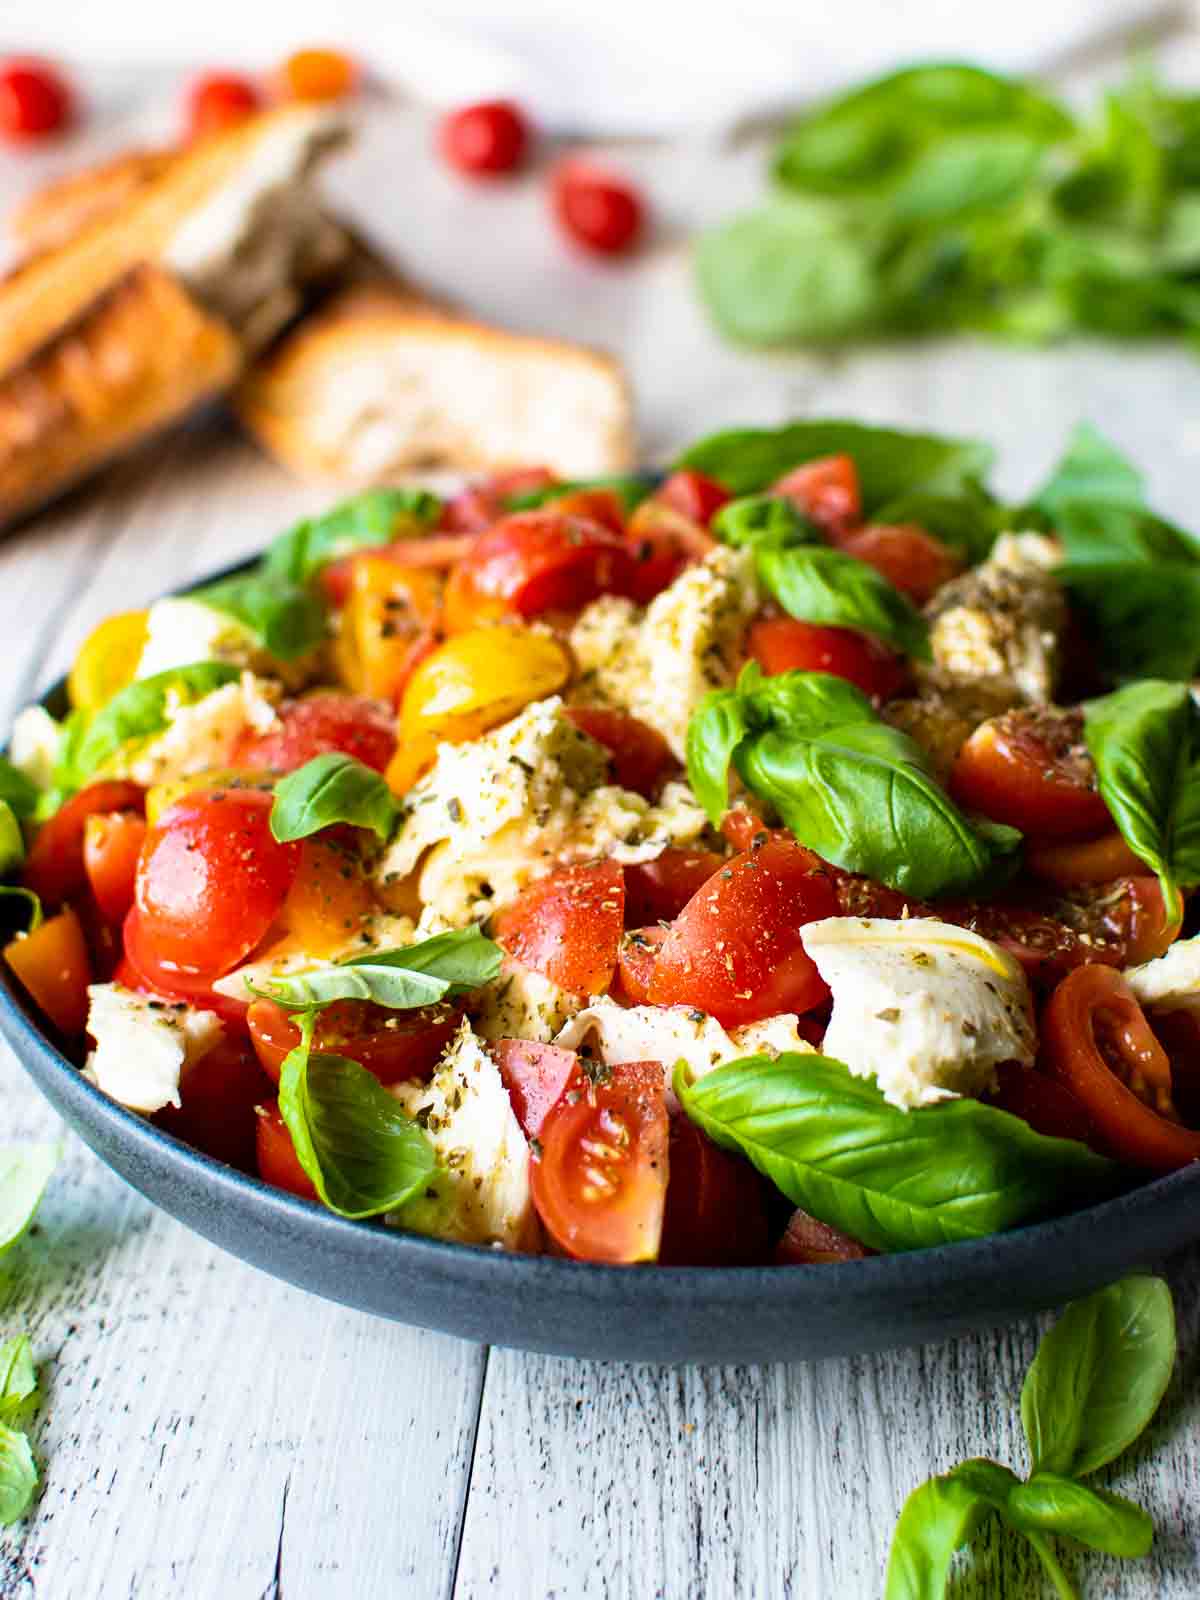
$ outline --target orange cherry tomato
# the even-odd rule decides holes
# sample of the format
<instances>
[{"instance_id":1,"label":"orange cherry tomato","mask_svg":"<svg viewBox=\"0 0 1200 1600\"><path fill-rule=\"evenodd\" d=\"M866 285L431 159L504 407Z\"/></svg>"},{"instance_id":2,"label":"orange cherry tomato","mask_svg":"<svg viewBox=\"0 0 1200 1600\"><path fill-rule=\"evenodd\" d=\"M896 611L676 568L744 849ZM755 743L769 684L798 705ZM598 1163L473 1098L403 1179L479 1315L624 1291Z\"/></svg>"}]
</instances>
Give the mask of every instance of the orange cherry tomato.
<instances>
[{"instance_id":1,"label":"orange cherry tomato","mask_svg":"<svg viewBox=\"0 0 1200 1600\"><path fill-rule=\"evenodd\" d=\"M768 492L792 500L798 509L832 537L843 533L860 521L862 510L860 483L855 463L848 455L840 454L816 459L796 468L775 482Z\"/></svg>"},{"instance_id":2,"label":"orange cherry tomato","mask_svg":"<svg viewBox=\"0 0 1200 1600\"><path fill-rule=\"evenodd\" d=\"M626 521L624 504L620 496L612 489L596 488L576 490L557 497L552 503L552 509L559 514L586 518L601 525L618 534L624 534Z\"/></svg>"},{"instance_id":3,"label":"orange cherry tomato","mask_svg":"<svg viewBox=\"0 0 1200 1600\"><path fill-rule=\"evenodd\" d=\"M348 590L333 651L338 676L348 689L377 700L397 702L415 666L435 644L441 611L440 581L427 570L402 568L385 554L352 557L349 564Z\"/></svg>"},{"instance_id":4,"label":"orange cherry tomato","mask_svg":"<svg viewBox=\"0 0 1200 1600\"><path fill-rule=\"evenodd\" d=\"M285 97L296 100L321 102L338 100L354 93L358 79L358 67L352 59L340 51L323 48L309 48L295 52L286 59L279 72L280 86Z\"/></svg>"},{"instance_id":5,"label":"orange cherry tomato","mask_svg":"<svg viewBox=\"0 0 1200 1600\"><path fill-rule=\"evenodd\" d=\"M650 992L653 969L660 948L668 936L669 929L657 924L652 924L626 933L622 938L618 956L618 973L614 991L623 1000L634 1006L650 1004Z\"/></svg>"},{"instance_id":6,"label":"orange cherry tomato","mask_svg":"<svg viewBox=\"0 0 1200 1600\"><path fill-rule=\"evenodd\" d=\"M653 499L670 507L695 523L707 528L713 515L732 498L726 489L716 480L696 471L682 469L671 474L654 493Z\"/></svg>"},{"instance_id":7,"label":"orange cherry tomato","mask_svg":"<svg viewBox=\"0 0 1200 1600\"><path fill-rule=\"evenodd\" d=\"M382 773L394 753L396 744L395 720L388 707L370 698L324 690L306 698L286 703L279 710L282 728L262 734L248 729L240 738L229 760L235 770L290 772L326 752L341 752Z\"/></svg>"},{"instance_id":8,"label":"orange cherry tomato","mask_svg":"<svg viewBox=\"0 0 1200 1600\"><path fill-rule=\"evenodd\" d=\"M28 143L59 132L72 120L74 107L72 91L64 77L46 62L28 58L9 60L0 65L0 136L13 143Z\"/></svg>"},{"instance_id":9,"label":"orange cherry tomato","mask_svg":"<svg viewBox=\"0 0 1200 1600\"><path fill-rule=\"evenodd\" d=\"M1035 876L1066 890L1079 885L1104 884L1119 878L1144 873L1144 864L1135 855L1118 832L1114 830L1095 839L1078 842L1039 845L1026 851L1025 864Z\"/></svg>"},{"instance_id":10,"label":"orange cherry tomato","mask_svg":"<svg viewBox=\"0 0 1200 1600\"><path fill-rule=\"evenodd\" d=\"M918 605L926 603L940 587L961 572L965 565L963 559L947 545L915 524L890 525L871 524L838 540L841 549L847 554L873 567Z\"/></svg>"},{"instance_id":11,"label":"orange cherry tomato","mask_svg":"<svg viewBox=\"0 0 1200 1600\"><path fill-rule=\"evenodd\" d=\"M725 858L714 851L668 847L654 861L628 866L625 870L626 902L626 921L634 926L673 920L699 890L725 863Z\"/></svg>"},{"instance_id":12,"label":"orange cherry tomato","mask_svg":"<svg viewBox=\"0 0 1200 1600\"><path fill-rule=\"evenodd\" d=\"M188 91L186 117L188 138L204 137L227 129L244 121L258 111L262 103L261 94L253 81L241 75L226 73L212 73L197 79Z\"/></svg>"},{"instance_id":13,"label":"orange cherry tomato","mask_svg":"<svg viewBox=\"0 0 1200 1600\"><path fill-rule=\"evenodd\" d=\"M447 115L438 130L438 144L444 160L458 171L470 177L488 177L511 172L522 163L530 138L529 124L521 109L514 102L501 100L469 104Z\"/></svg>"},{"instance_id":14,"label":"orange cherry tomato","mask_svg":"<svg viewBox=\"0 0 1200 1600\"><path fill-rule=\"evenodd\" d=\"M751 1264L766 1258L768 1229L761 1177L747 1161L718 1147L681 1112L671 1118L668 1150L669 1172L659 1256L660 1264L706 1266Z\"/></svg>"},{"instance_id":15,"label":"orange cherry tomato","mask_svg":"<svg viewBox=\"0 0 1200 1600\"><path fill-rule=\"evenodd\" d=\"M763 618L750 625L745 648L768 676L794 670L826 672L845 679L873 698L887 700L902 692L910 678L904 659L872 636L853 629L814 624L789 617Z\"/></svg>"},{"instance_id":16,"label":"orange cherry tomato","mask_svg":"<svg viewBox=\"0 0 1200 1600\"><path fill-rule=\"evenodd\" d=\"M678 765L667 741L656 729L628 713L604 708L567 707L564 714L581 730L610 752L613 781L621 787L653 800L664 780Z\"/></svg>"},{"instance_id":17,"label":"orange cherry tomato","mask_svg":"<svg viewBox=\"0 0 1200 1600\"><path fill-rule=\"evenodd\" d=\"M604 994L613 982L624 921L625 891L622 867L611 860L563 868L527 887L513 904L497 914L493 921L494 938L514 960L550 979L564 989L585 994Z\"/></svg>"},{"instance_id":18,"label":"orange cherry tomato","mask_svg":"<svg viewBox=\"0 0 1200 1600\"><path fill-rule=\"evenodd\" d=\"M460 1023L461 1007L445 1004L404 1012L391 1011L367 1001L336 1001L319 1012L314 1033L314 1049L353 1059L386 1085L410 1079L427 1080ZM264 1072L277 1084L285 1056L302 1041L292 1014L274 1002L258 998L250 1006L246 1016L251 1042Z\"/></svg>"},{"instance_id":19,"label":"orange cherry tomato","mask_svg":"<svg viewBox=\"0 0 1200 1600\"><path fill-rule=\"evenodd\" d=\"M961 748L950 777L950 792L963 808L1017 828L1032 838L1046 841L1075 840L1096 836L1111 829L1113 821L1099 791L1094 764L1084 742L1082 710L1033 705L1004 713L981 724Z\"/></svg>"},{"instance_id":20,"label":"orange cherry tomato","mask_svg":"<svg viewBox=\"0 0 1200 1600\"><path fill-rule=\"evenodd\" d=\"M364 875L362 858L353 840L351 829L333 828L301 840L295 877L277 916L280 927L292 936L296 947L317 958L332 958L344 952L347 942L356 935L375 908L374 896Z\"/></svg>"},{"instance_id":21,"label":"orange cherry tomato","mask_svg":"<svg viewBox=\"0 0 1200 1600\"><path fill-rule=\"evenodd\" d=\"M641 502L628 522L627 538L633 552L634 564L626 593L639 604L645 605L670 584L689 566L701 560L717 547L717 542L700 523L679 510L676 506L656 496Z\"/></svg>"},{"instance_id":22,"label":"orange cherry tomato","mask_svg":"<svg viewBox=\"0 0 1200 1600\"><path fill-rule=\"evenodd\" d=\"M88 1012L87 989L92 977L88 951L80 921L74 910L68 907L57 915L49 918L28 934L19 935L5 946L4 955L10 968L45 1015L62 1034L77 1035L83 1032Z\"/></svg>"},{"instance_id":23,"label":"orange cherry tomato","mask_svg":"<svg viewBox=\"0 0 1200 1600\"><path fill-rule=\"evenodd\" d=\"M668 1124L663 1067L658 1063L640 1062L603 1068L592 1082L579 1072L545 1117L539 1137L540 1149L530 1166L533 1203L547 1233L559 1250L577 1259L618 1265L655 1260L662 1231L668 1172Z\"/></svg>"},{"instance_id":24,"label":"orange cherry tomato","mask_svg":"<svg viewBox=\"0 0 1200 1600\"><path fill-rule=\"evenodd\" d=\"M86 888L88 881L84 852L87 819L92 815L143 810L144 792L138 785L121 780L104 780L89 785L76 793L40 828L30 849L21 880L45 902L53 905L78 895Z\"/></svg>"},{"instance_id":25,"label":"orange cherry tomato","mask_svg":"<svg viewBox=\"0 0 1200 1600\"><path fill-rule=\"evenodd\" d=\"M251 1173L255 1168L257 1108L271 1093L270 1085L244 1035L227 1037L184 1070L180 1082L180 1107L169 1106L156 1113L153 1120L166 1131L217 1160Z\"/></svg>"},{"instance_id":26,"label":"orange cherry tomato","mask_svg":"<svg viewBox=\"0 0 1200 1600\"><path fill-rule=\"evenodd\" d=\"M839 1229L820 1221L805 1211L797 1209L792 1215L783 1235L776 1246L773 1259L776 1265L810 1265L862 1260L876 1253Z\"/></svg>"},{"instance_id":27,"label":"orange cherry tomato","mask_svg":"<svg viewBox=\"0 0 1200 1600\"><path fill-rule=\"evenodd\" d=\"M540 1137L546 1117L575 1078L579 1076L578 1062L575 1053L552 1045L519 1039L503 1039L496 1042L491 1048L516 1116L528 1139Z\"/></svg>"},{"instance_id":28,"label":"orange cherry tomato","mask_svg":"<svg viewBox=\"0 0 1200 1600\"><path fill-rule=\"evenodd\" d=\"M626 539L598 522L549 509L508 515L477 537L469 554L454 568L445 593L445 627L449 633L461 632L484 620L508 616L530 619L549 611L576 611L603 593L628 591L634 564Z\"/></svg>"},{"instance_id":29,"label":"orange cherry tomato","mask_svg":"<svg viewBox=\"0 0 1200 1600\"><path fill-rule=\"evenodd\" d=\"M129 812L92 813L86 818L83 850L85 871L98 909L105 920L114 925L121 924L133 903L138 859L146 832L146 821L139 813Z\"/></svg>"},{"instance_id":30,"label":"orange cherry tomato","mask_svg":"<svg viewBox=\"0 0 1200 1600\"><path fill-rule=\"evenodd\" d=\"M297 1157L291 1135L279 1109L277 1100L272 1099L256 1108L255 1134L257 1170L264 1181L299 1197L313 1201L319 1200L316 1190Z\"/></svg>"}]
</instances>

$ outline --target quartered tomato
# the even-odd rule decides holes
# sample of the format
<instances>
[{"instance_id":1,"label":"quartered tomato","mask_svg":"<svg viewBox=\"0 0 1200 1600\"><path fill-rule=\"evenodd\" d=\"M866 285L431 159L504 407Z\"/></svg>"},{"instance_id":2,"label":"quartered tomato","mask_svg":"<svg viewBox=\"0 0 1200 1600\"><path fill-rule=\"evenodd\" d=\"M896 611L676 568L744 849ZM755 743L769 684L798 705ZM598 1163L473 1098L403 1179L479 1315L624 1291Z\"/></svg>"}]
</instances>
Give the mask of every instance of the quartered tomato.
<instances>
[{"instance_id":1,"label":"quartered tomato","mask_svg":"<svg viewBox=\"0 0 1200 1600\"><path fill-rule=\"evenodd\" d=\"M550 979L564 989L584 994L604 994L613 981L624 922L625 890L622 866L611 861L565 867L532 884L508 907L493 918L493 937L514 960Z\"/></svg>"},{"instance_id":2,"label":"quartered tomato","mask_svg":"<svg viewBox=\"0 0 1200 1600\"><path fill-rule=\"evenodd\" d=\"M774 1260L777 1265L810 1265L862 1260L876 1253L849 1235L798 1208L792 1215L784 1232L775 1249Z\"/></svg>"},{"instance_id":3,"label":"quartered tomato","mask_svg":"<svg viewBox=\"0 0 1200 1600\"><path fill-rule=\"evenodd\" d=\"M314 1049L356 1060L386 1086L407 1079L427 1080L462 1018L461 1008L446 1003L400 1013L365 1001L336 1001L319 1012L314 1032ZM300 1032L290 1012L270 1000L257 999L246 1012L251 1042L264 1071L277 1084L285 1056L301 1042Z\"/></svg>"},{"instance_id":4,"label":"quartered tomato","mask_svg":"<svg viewBox=\"0 0 1200 1600\"><path fill-rule=\"evenodd\" d=\"M68 907L57 915L47 919L30 933L19 935L4 947L4 956L10 968L41 1010L60 1031L71 1036L82 1033L87 1018L88 1002L87 989L92 977L89 955L82 927L75 911Z\"/></svg>"},{"instance_id":5,"label":"quartered tomato","mask_svg":"<svg viewBox=\"0 0 1200 1600\"><path fill-rule=\"evenodd\" d=\"M668 1123L663 1066L657 1062L621 1064L598 1072L593 1082L580 1072L546 1116L539 1136L540 1148L530 1166L533 1203L549 1237L559 1250L577 1259L618 1265L652 1261L657 1257L662 1231L668 1172Z\"/></svg>"},{"instance_id":6,"label":"quartered tomato","mask_svg":"<svg viewBox=\"0 0 1200 1600\"><path fill-rule=\"evenodd\" d=\"M590 518L570 516L553 508L507 515L477 537L470 552L453 570L445 595L445 627L453 634L485 620L509 616L530 619L549 611L576 611L603 593L628 593L634 564L626 538Z\"/></svg>"},{"instance_id":7,"label":"quartered tomato","mask_svg":"<svg viewBox=\"0 0 1200 1600\"><path fill-rule=\"evenodd\" d=\"M120 924L133 904L137 863L146 832L146 822L140 812L116 811L91 814L86 818L83 851L85 872L97 907L105 920L111 924Z\"/></svg>"},{"instance_id":8,"label":"quartered tomato","mask_svg":"<svg viewBox=\"0 0 1200 1600\"><path fill-rule=\"evenodd\" d=\"M799 510L832 536L843 532L861 519L861 493L857 469L849 455L840 454L813 460L794 469L772 485L769 493L791 499Z\"/></svg>"},{"instance_id":9,"label":"quartered tomato","mask_svg":"<svg viewBox=\"0 0 1200 1600\"><path fill-rule=\"evenodd\" d=\"M53 905L78 895L87 885L84 849L87 820L90 816L125 811L142 812L144 792L138 785L121 780L101 780L78 791L38 830L25 864L22 882L45 902Z\"/></svg>"},{"instance_id":10,"label":"quartered tomato","mask_svg":"<svg viewBox=\"0 0 1200 1600\"><path fill-rule=\"evenodd\" d=\"M703 559L715 549L717 542L699 522L658 496L642 501L628 522L627 538L633 554L634 566L625 593L639 604L645 605L677 578L685 568Z\"/></svg>"},{"instance_id":11,"label":"quartered tomato","mask_svg":"<svg viewBox=\"0 0 1200 1600\"><path fill-rule=\"evenodd\" d=\"M1200 1131L1183 1127L1173 1103L1170 1060L1154 1034L1125 978L1109 967L1087 966L1070 973L1055 990L1041 1017L1042 1064L1081 1101L1093 1127L1095 1139L1116 1158L1151 1171L1168 1172L1200 1158Z\"/></svg>"},{"instance_id":12,"label":"quartered tomato","mask_svg":"<svg viewBox=\"0 0 1200 1600\"><path fill-rule=\"evenodd\" d=\"M500 1039L491 1048L517 1119L529 1139L540 1137L546 1117L579 1073L576 1053L552 1045L519 1039Z\"/></svg>"},{"instance_id":13,"label":"quartered tomato","mask_svg":"<svg viewBox=\"0 0 1200 1600\"><path fill-rule=\"evenodd\" d=\"M669 1174L659 1258L661 1264L707 1266L751 1264L766 1257L768 1232L761 1177L746 1161L718 1147L681 1112L670 1119Z\"/></svg>"},{"instance_id":14,"label":"quartered tomato","mask_svg":"<svg viewBox=\"0 0 1200 1600\"><path fill-rule=\"evenodd\" d=\"M1036 840L1079 840L1111 831L1112 819L1100 794L1094 764L1083 740L1083 711L1033 705L1004 713L981 724L960 749L950 779L950 792L963 808L1013 826Z\"/></svg>"},{"instance_id":15,"label":"quartered tomato","mask_svg":"<svg viewBox=\"0 0 1200 1600\"><path fill-rule=\"evenodd\" d=\"M615 990L621 999L632 1005L646 1005L650 1003L650 992L653 969L660 948L668 936L669 929L658 924L654 924L629 931L622 938L618 958L618 972Z\"/></svg>"},{"instance_id":16,"label":"quartered tomato","mask_svg":"<svg viewBox=\"0 0 1200 1600\"><path fill-rule=\"evenodd\" d=\"M166 1131L216 1159L246 1171L255 1170L257 1105L270 1095L270 1086L245 1036L226 1037L193 1064L185 1068L180 1081L180 1107L166 1107L155 1115L154 1121Z\"/></svg>"},{"instance_id":17,"label":"quartered tomato","mask_svg":"<svg viewBox=\"0 0 1200 1600\"><path fill-rule=\"evenodd\" d=\"M731 499L729 492L716 480L696 471L684 469L672 473L655 492L653 498L677 511L694 523L707 527L713 515Z\"/></svg>"},{"instance_id":18,"label":"quartered tomato","mask_svg":"<svg viewBox=\"0 0 1200 1600\"><path fill-rule=\"evenodd\" d=\"M581 730L610 752L613 782L650 800L655 798L665 778L678 764L664 737L650 725L625 712L605 708L568 707L564 713Z\"/></svg>"},{"instance_id":19,"label":"quartered tomato","mask_svg":"<svg viewBox=\"0 0 1200 1600\"><path fill-rule=\"evenodd\" d=\"M746 643L747 654L770 676L793 670L825 672L843 678L870 696L884 701L902 693L910 677L903 658L872 636L854 629L813 624L789 617L761 618L750 627Z\"/></svg>"},{"instance_id":20,"label":"quartered tomato","mask_svg":"<svg viewBox=\"0 0 1200 1600\"><path fill-rule=\"evenodd\" d=\"M803 1013L826 998L829 992L800 940L803 924L839 914L833 885L811 852L785 839L770 836L765 842L730 859L693 897L677 918L659 952L651 980L651 1002L659 1005L686 1004L710 1013L725 1026L737 1026L783 1012Z\"/></svg>"},{"instance_id":21,"label":"quartered tomato","mask_svg":"<svg viewBox=\"0 0 1200 1600\"><path fill-rule=\"evenodd\" d=\"M256 1108L256 1163L259 1174L265 1182L305 1199L317 1201L319 1197L311 1180L304 1171L296 1154L292 1138L275 1099L271 1099Z\"/></svg>"},{"instance_id":22,"label":"quartered tomato","mask_svg":"<svg viewBox=\"0 0 1200 1600\"><path fill-rule=\"evenodd\" d=\"M872 524L839 539L840 548L847 554L873 567L918 605L926 603L940 587L962 571L965 564L959 554L915 524L890 525Z\"/></svg>"},{"instance_id":23,"label":"quartered tomato","mask_svg":"<svg viewBox=\"0 0 1200 1600\"><path fill-rule=\"evenodd\" d=\"M262 734L247 730L239 740L229 761L232 768L287 773L326 752L341 752L382 773L394 753L396 741L394 720L387 707L373 699L330 691L286 703L280 709L281 729Z\"/></svg>"},{"instance_id":24,"label":"quartered tomato","mask_svg":"<svg viewBox=\"0 0 1200 1600\"><path fill-rule=\"evenodd\" d=\"M713 851L668 847L653 861L629 866L625 870L626 900L626 921L634 926L673 920L699 890L725 863L724 857Z\"/></svg>"},{"instance_id":25,"label":"quartered tomato","mask_svg":"<svg viewBox=\"0 0 1200 1600\"><path fill-rule=\"evenodd\" d=\"M1114 830L1091 840L1039 845L1026 851L1025 864L1037 877L1058 887L1068 889L1078 886L1109 883L1116 879L1141 874L1145 866L1135 855L1118 832Z\"/></svg>"}]
</instances>

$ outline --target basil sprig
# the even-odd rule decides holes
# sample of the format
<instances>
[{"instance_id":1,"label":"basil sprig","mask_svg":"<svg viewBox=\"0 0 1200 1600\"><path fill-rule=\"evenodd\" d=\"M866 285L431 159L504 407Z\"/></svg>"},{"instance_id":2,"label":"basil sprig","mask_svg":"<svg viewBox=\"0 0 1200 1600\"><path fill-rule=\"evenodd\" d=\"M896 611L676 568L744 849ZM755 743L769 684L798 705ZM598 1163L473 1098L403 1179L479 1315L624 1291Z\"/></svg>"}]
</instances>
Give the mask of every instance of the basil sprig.
<instances>
[{"instance_id":1,"label":"basil sprig","mask_svg":"<svg viewBox=\"0 0 1200 1600\"><path fill-rule=\"evenodd\" d=\"M273 978L251 991L290 1009L313 1010L343 999L367 1000L392 1009L413 1009L434 1004L447 997L476 990L499 973L502 957L500 947L473 926L439 934L411 946L367 953L307 972Z\"/></svg>"},{"instance_id":2,"label":"basil sprig","mask_svg":"<svg viewBox=\"0 0 1200 1600\"><path fill-rule=\"evenodd\" d=\"M35 1408L39 1397L36 1372L29 1337L22 1334L9 1339L0 1348L0 1525L7 1526L19 1520L27 1511L38 1483L38 1474L29 1440L23 1426Z\"/></svg>"},{"instance_id":3,"label":"basil sprig","mask_svg":"<svg viewBox=\"0 0 1200 1600\"><path fill-rule=\"evenodd\" d=\"M128 742L158 733L167 726L167 706L173 699L189 705L239 677L239 669L225 662L201 661L131 682L91 717L76 712L66 720L56 773L57 786L68 791L82 787L90 777Z\"/></svg>"},{"instance_id":4,"label":"basil sprig","mask_svg":"<svg viewBox=\"0 0 1200 1600\"><path fill-rule=\"evenodd\" d=\"M248 629L261 649L281 661L293 660L307 653L321 643L327 631L326 611L320 600L308 590L288 581L271 579L252 571L189 592L188 598L232 617Z\"/></svg>"},{"instance_id":5,"label":"basil sprig","mask_svg":"<svg viewBox=\"0 0 1200 1600\"><path fill-rule=\"evenodd\" d=\"M836 549L812 545L768 546L758 548L757 566L760 583L790 616L810 623L855 629L874 635L905 654L925 661L932 658L927 623L909 600L885 576L870 565Z\"/></svg>"},{"instance_id":6,"label":"basil sprig","mask_svg":"<svg viewBox=\"0 0 1200 1600\"><path fill-rule=\"evenodd\" d=\"M270 582L308 587L327 563L354 552L388 544L406 532L417 533L435 526L442 512L442 500L422 489L374 489L349 499L320 516L302 520L269 545L258 568L262 577Z\"/></svg>"},{"instance_id":7,"label":"basil sprig","mask_svg":"<svg viewBox=\"0 0 1200 1600\"><path fill-rule=\"evenodd\" d=\"M57 1144L25 1144L0 1150L0 1257L12 1247L29 1227L51 1176L61 1156L61 1146Z\"/></svg>"},{"instance_id":8,"label":"basil sprig","mask_svg":"<svg viewBox=\"0 0 1200 1600\"><path fill-rule=\"evenodd\" d=\"M828 861L919 898L966 892L1015 867L1020 835L1010 828L965 817L931 775L923 753L910 737L882 722L863 693L842 679L821 673L790 672L765 679L751 662L734 689L712 692L701 702L688 725L687 762L690 784L715 826L728 807L728 771L731 761L752 793L772 806L800 841Z\"/></svg>"},{"instance_id":9,"label":"basil sprig","mask_svg":"<svg viewBox=\"0 0 1200 1600\"><path fill-rule=\"evenodd\" d=\"M844 1064L818 1055L784 1053L776 1059L759 1055L728 1063L691 1082L685 1062L675 1068L674 1089L685 1112L716 1144L741 1152L793 1203L872 1248L887 1251L914 1249L984 1236L1113 1192L1121 1170L1076 1141L1044 1137L1016 1117L966 1097L906 1111L889 1104L873 1081L852 1075Z\"/></svg>"},{"instance_id":10,"label":"basil sprig","mask_svg":"<svg viewBox=\"0 0 1200 1600\"><path fill-rule=\"evenodd\" d=\"M280 842L299 840L332 825L342 823L371 829L382 839L389 837L401 810L382 776L356 759L342 753L330 752L317 756L276 783L270 821L272 835Z\"/></svg>"},{"instance_id":11,"label":"basil sprig","mask_svg":"<svg viewBox=\"0 0 1200 1600\"><path fill-rule=\"evenodd\" d=\"M1021 1416L1031 1459L1031 1476L1024 1482L1010 1469L990 1460L970 1460L919 1486L907 1499L894 1533L884 1600L939 1600L947 1594L951 1560L993 1514L1030 1541L1060 1597L1071 1600L1076 1591L1059 1563L1050 1539L1064 1535L1103 1553L1124 1557L1145 1556L1154 1535L1151 1520L1141 1507L1109 1491L1093 1489L1077 1481L1118 1457L1145 1430L1161 1403L1175 1362L1176 1344L1174 1313L1169 1290L1162 1279L1135 1275L1072 1304L1043 1340L1022 1388Z\"/></svg>"}]
</instances>

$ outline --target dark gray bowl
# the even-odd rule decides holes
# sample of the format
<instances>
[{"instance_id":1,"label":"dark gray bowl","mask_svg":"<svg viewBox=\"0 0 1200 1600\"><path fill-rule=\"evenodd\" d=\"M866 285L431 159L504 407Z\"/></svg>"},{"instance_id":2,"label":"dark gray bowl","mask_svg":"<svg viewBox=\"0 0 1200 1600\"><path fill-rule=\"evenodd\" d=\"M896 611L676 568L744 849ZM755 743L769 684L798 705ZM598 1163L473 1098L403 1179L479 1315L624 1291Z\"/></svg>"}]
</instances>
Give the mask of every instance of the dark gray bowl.
<instances>
[{"instance_id":1,"label":"dark gray bowl","mask_svg":"<svg viewBox=\"0 0 1200 1600\"><path fill-rule=\"evenodd\" d=\"M1070 1216L983 1240L836 1265L728 1269L603 1267L546 1257L521 1257L438 1241L345 1220L214 1161L116 1104L85 1080L43 1027L0 962L0 1027L28 1073L62 1117L109 1166L160 1207L224 1249L295 1285L374 1314L484 1342L564 1355L659 1362L735 1363L842 1355L937 1340L1061 1304L1200 1238L1200 1164ZM60 715L65 696L60 683L44 699Z\"/></svg>"}]
</instances>

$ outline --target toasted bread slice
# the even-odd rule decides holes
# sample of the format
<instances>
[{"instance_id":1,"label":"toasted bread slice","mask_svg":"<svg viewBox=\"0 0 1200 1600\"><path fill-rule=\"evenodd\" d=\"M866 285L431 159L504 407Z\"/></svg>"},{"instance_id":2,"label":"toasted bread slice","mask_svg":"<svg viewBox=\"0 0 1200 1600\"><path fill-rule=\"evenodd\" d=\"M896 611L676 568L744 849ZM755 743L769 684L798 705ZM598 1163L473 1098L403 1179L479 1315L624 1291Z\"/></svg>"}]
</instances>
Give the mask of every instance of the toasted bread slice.
<instances>
[{"instance_id":1,"label":"toasted bread slice","mask_svg":"<svg viewBox=\"0 0 1200 1600\"><path fill-rule=\"evenodd\" d=\"M9 232L27 255L32 255L57 248L100 219L114 215L148 185L164 174L177 155L173 150L129 150L98 166L54 180L20 201L8 219Z\"/></svg>"},{"instance_id":2,"label":"toasted bread slice","mask_svg":"<svg viewBox=\"0 0 1200 1600\"><path fill-rule=\"evenodd\" d=\"M383 481L412 468L495 469L516 464L542 463L564 477L587 477L623 470L632 460L633 436L629 390L620 364L605 355L570 343L518 335L457 316L397 287L372 285L345 290L307 318L247 374L235 393L235 409L253 436L283 464L300 475L357 484Z\"/></svg>"}]
</instances>

